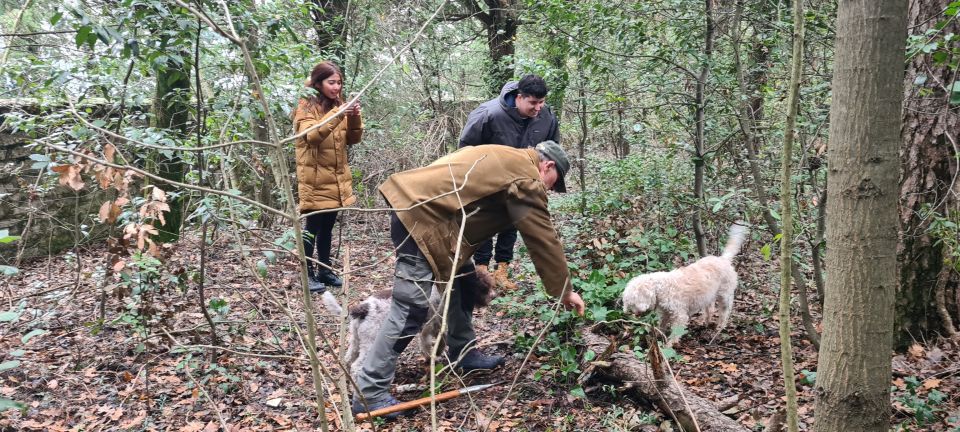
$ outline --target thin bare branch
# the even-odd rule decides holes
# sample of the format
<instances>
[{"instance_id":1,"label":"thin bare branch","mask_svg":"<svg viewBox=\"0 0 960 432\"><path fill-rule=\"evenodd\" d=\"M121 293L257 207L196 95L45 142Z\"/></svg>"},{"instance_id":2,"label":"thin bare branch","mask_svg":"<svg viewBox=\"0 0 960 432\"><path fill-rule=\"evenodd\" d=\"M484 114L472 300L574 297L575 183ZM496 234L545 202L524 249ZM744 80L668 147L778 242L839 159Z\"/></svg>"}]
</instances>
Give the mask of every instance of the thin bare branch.
<instances>
[{"instance_id":1,"label":"thin bare branch","mask_svg":"<svg viewBox=\"0 0 960 432\"><path fill-rule=\"evenodd\" d=\"M97 126L91 123L78 113L72 100L68 99L67 100L69 106L68 110L71 114L87 127L119 140L129 142L145 148L164 150L190 152L199 152L207 150L211 150L243 144L254 144L269 147L274 147L274 144L267 142L255 140L242 140L218 144L209 146L193 147L166 146L151 144L120 135L111 131Z\"/></svg>"}]
</instances>

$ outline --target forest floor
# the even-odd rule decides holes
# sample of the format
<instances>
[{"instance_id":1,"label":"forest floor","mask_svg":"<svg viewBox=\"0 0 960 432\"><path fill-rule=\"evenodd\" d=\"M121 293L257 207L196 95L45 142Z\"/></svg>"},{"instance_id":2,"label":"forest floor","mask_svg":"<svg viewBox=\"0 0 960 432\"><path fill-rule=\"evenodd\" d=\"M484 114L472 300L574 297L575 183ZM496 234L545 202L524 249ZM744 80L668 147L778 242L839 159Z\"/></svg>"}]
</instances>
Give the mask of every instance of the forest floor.
<instances>
[{"instance_id":1,"label":"forest floor","mask_svg":"<svg viewBox=\"0 0 960 432\"><path fill-rule=\"evenodd\" d=\"M103 284L107 246L94 246L29 262L1 288L0 318L0 397L23 403L23 410L9 409L0 413L0 430L96 431L101 430L216 430L224 423L232 430L319 430L310 366L295 331L294 320L304 325L297 267L290 257L263 266L266 277L256 278L256 264L280 233L254 230L245 248L251 252L248 259L236 250L232 235L222 231L207 249L205 296L214 309L220 343L229 347L211 362L209 329L198 307L197 291L178 288L184 282L199 280L200 241L194 232L164 251L165 259L152 283ZM508 357L506 368L459 379L445 373L437 377L444 391L471 384L500 383L491 389L437 404L437 430L561 431L670 430L670 415L656 412L646 401L633 399L619 382L591 382L584 385L585 397L571 394L573 376L565 381L541 378L541 366L555 360L536 353L524 364L525 351L516 346L518 336L538 335L545 325L536 314L515 310L534 292L536 276L516 266L520 288L475 315L480 346ZM730 325L708 346L712 331L697 323L675 348L678 355L672 366L678 380L692 392L724 407L724 413L751 430L763 430L768 419L784 405L776 308L778 275L773 264L750 252L737 259L741 280ZM893 423L901 430L960 431L960 348L948 342L923 342L894 357ZM385 217L361 216L352 221L349 244L352 299L391 286L393 268ZM799 396L801 430L811 430L817 350L803 337L798 318L792 338ZM430 408L395 422L360 423L360 430L431 430ZM401 358L395 384L424 384L424 371L414 343ZM324 310L315 296L320 345L338 350L340 320ZM325 381L330 430L343 430L336 413L346 405L339 392ZM331 349L321 349L326 371L339 375ZM403 401L421 397L421 390L394 394ZM338 248L342 260L348 248Z\"/></svg>"}]
</instances>

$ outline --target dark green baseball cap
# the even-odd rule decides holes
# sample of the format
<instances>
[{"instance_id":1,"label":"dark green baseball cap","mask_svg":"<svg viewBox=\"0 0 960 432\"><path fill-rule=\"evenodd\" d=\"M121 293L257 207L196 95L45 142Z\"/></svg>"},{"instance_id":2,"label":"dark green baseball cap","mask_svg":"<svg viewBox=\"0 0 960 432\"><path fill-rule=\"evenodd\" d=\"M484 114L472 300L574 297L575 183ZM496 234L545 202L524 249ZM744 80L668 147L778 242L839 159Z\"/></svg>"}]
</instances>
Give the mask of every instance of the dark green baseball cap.
<instances>
[{"instance_id":1,"label":"dark green baseball cap","mask_svg":"<svg viewBox=\"0 0 960 432\"><path fill-rule=\"evenodd\" d=\"M556 170L557 168L558 177L552 189L557 192L566 192L564 177L569 170L570 164L566 153L559 144L551 140L547 140L536 145L536 150L543 155L555 162Z\"/></svg>"}]
</instances>

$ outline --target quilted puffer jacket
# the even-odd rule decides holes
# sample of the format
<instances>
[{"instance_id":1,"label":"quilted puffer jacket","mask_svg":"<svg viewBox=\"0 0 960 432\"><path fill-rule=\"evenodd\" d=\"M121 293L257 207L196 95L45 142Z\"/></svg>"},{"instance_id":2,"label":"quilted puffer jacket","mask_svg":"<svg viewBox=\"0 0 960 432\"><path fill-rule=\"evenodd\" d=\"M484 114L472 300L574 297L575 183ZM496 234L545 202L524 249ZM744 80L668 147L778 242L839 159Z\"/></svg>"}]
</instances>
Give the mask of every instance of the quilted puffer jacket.
<instances>
[{"instance_id":1,"label":"quilted puffer jacket","mask_svg":"<svg viewBox=\"0 0 960 432\"><path fill-rule=\"evenodd\" d=\"M363 132L363 124L360 116L349 116L341 114L332 119L328 123L295 140L299 203L299 211L304 212L349 206L357 202L352 190L352 173L347 164L347 146L360 142ZM322 112L320 105L301 99L295 112L293 120L295 133L299 133L331 117L337 110L337 105L327 112Z\"/></svg>"}]
</instances>

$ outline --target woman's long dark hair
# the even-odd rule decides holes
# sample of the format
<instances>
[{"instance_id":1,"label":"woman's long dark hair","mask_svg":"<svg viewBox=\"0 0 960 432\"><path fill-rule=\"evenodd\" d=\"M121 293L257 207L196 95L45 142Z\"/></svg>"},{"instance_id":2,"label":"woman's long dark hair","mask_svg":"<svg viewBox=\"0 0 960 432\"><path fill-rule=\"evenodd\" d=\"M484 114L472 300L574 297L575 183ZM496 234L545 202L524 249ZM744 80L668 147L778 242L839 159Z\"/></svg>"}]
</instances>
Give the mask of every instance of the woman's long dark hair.
<instances>
[{"instance_id":1,"label":"woman's long dark hair","mask_svg":"<svg viewBox=\"0 0 960 432\"><path fill-rule=\"evenodd\" d=\"M325 96L321 90L322 81L335 74L339 74L342 80L343 75L339 67L331 61L325 61L318 64L314 67L306 84L306 86L311 88L317 91L317 95L309 98L309 102L315 104L319 104L323 112L327 112L335 106L343 103L341 94L335 99L330 99Z\"/></svg>"}]
</instances>

